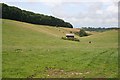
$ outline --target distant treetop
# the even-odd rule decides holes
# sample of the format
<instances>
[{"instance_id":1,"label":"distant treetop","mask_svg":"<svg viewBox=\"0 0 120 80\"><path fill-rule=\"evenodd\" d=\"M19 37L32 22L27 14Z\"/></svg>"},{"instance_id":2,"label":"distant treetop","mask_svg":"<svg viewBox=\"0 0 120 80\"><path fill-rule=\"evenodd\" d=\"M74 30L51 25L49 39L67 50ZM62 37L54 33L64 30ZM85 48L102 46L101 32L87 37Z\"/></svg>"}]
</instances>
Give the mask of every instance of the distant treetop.
<instances>
[{"instance_id":1,"label":"distant treetop","mask_svg":"<svg viewBox=\"0 0 120 80\"><path fill-rule=\"evenodd\" d=\"M73 27L70 23L66 22L63 20L52 16L48 16L43 14L39 14L32 12L24 10L22 10L18 8L13 6L9 6L3 3L2 4L2 18L5 19L9 19L25 22L35 24L44 25L48 25L52 26L61 27L73 28Z\"/></svg>"}]
</instances>

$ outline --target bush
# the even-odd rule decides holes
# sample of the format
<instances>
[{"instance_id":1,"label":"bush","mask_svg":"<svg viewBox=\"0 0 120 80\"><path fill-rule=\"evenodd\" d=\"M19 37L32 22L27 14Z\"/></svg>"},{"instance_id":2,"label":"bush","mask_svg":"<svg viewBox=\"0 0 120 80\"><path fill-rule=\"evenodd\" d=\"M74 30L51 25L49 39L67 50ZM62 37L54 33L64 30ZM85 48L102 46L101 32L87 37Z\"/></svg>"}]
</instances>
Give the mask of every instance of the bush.
<instances>
[{"instance_id":1,"label":"bush","mask_svg":"<svg viewBox=\"0 0 120 80\"><path fill-rule=\"evenodd\" d=\"M72 33L72 31L69 32Z\"/></svg>"},{"instance_id":2,"label":"bush","mask_svg":"<svg viewBox=\"0 0 120 80\"><path fill-rule=\"evenodd\" d=\"M80 29L79 34L80 37L87 36L89 35L84 31L86 30Z\"/></svg>"},{"instance_id":3,"label":"bush","mask_svg":"<svg viewBox=\"0 0 120 80\"><path fill-rule=\"evenodd\" d=\"M70 38L62 37L63 40L68 40L80 42L80 40L76 38Z\"/></svg>"}]
</instances>

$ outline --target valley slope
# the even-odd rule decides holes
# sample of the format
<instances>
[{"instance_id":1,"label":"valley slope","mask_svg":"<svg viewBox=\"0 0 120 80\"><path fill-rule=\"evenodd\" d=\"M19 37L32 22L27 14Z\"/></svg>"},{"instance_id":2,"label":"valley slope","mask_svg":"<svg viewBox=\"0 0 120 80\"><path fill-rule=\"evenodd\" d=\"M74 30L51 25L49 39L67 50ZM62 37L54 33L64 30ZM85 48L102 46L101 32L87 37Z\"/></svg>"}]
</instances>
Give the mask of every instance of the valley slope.
<instances>
[{"instance_id":1,"label":"valley slope","mask_svg":"<svg viewBox=\"0 0 120 80\"><path fill-rule=\"evenodd\" d=\"M2 52L2 60L3 58L2 67L3 65L2 71L3 75L2 73L3 78L25 78L29 77L38 78L61 78L59 77L66 78L71 78L73 77L80 78L84 77L89 78L97 78L101 77L106 78L113 78L117 77L118 69L118 34L117 30L112 30L99 33L96 33L90 36L86 37L82 37L74 36L80 39L80 42L70 41L66 40L62 40L61 37L65 36L65 34L70 32L72 30L59 27L58 28L54 27L39 25L30 24L22 22L20 22L12 20L3 19L2 34L3 35L2 40L2 47L3 45ZM88 43L90 41L93 43Z\"/></svg>"}]
</instances>

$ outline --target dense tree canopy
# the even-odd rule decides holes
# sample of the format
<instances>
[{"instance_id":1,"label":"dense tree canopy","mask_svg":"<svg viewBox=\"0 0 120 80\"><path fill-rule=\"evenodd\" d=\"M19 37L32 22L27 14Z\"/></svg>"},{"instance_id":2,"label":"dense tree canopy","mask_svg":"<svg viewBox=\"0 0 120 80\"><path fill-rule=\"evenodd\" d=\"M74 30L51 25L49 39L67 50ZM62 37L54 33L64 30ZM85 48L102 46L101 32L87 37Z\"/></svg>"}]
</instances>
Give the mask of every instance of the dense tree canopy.
<instances>
[{"instance_id":1,"label":"dense tree canopy","mask_svg":"<svg viewBox=\"0 0 120 80\"><path fill-rule=\"evenodd\" d=\"M10 19L19 21L26 22L34 24L47 25L59 27L64 27L73 28L73 27L70 23L66 22L61 19L56 18L52 16L42 15L44 14L39 14L24 10L22 10L16 7L5 5L7 4L2 3L2 18L6 19Z\"/></svg>"},{"instance_id":2,"label":"dense tree canopy","mask_svg":"<svg viewBox=\"0 0 120 80\"><path fill-rule=\"evenodd\" d=\"M82 27L82 29L84 29L86 31L96 31L100 32L98 31L102 32L100 31L112 30L114 29L117 30L120 28L116 27L105 28L97 27L99 28L89 27Z\"/></svg>"},{"instance_id":3,"label":"dense tree canopy","mask_svg":"<svg viewBox=\"0 0 120 80\"><path fill-rule=\"evenodd\" d=\"M84 29L80 29L79 34L80 37L87 36L89 35L85 32L85 30Z\"/></svg>"}]
</instances>

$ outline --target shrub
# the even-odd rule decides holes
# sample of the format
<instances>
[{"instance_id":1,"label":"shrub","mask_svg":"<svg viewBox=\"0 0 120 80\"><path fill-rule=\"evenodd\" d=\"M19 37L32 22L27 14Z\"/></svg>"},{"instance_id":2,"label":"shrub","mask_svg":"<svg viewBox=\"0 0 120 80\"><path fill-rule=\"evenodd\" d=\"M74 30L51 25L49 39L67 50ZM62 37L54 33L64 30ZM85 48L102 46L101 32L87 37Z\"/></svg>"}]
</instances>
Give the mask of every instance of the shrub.
<instances>
[{"instance_id":1,"label":"shrub","mask_svg":"<svg viewBox=\"0 0 120 80\"><path fill-rule=\"evenodd\" d=\"M69 32L72 33L72 31Z\"/></svg>"},{"instance_id":2,"label":"shrub","mask_svg":"<svg viewBox=\"0 0 120 80\"><path fill-rule=\"evenodd\" d=\"M84 31L86 30L80 29L79 34L80 37L87 36L89 35Z\"/></svg>"}]
</instances>

